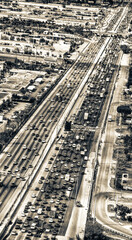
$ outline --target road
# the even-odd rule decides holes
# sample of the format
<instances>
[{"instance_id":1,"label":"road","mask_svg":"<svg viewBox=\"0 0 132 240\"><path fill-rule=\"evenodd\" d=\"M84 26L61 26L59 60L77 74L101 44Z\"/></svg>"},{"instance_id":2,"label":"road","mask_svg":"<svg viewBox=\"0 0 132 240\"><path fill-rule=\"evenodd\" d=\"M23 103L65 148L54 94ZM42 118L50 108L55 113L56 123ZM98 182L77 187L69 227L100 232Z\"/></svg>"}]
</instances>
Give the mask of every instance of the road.
<instances>
[{"instance_id":1,"label":"road","mask_svg":"<svg viewBox=\"0 0 132 240\"><path fill-rule=\"evenodd\" d=\"M74 104L86 83L88 82L88 99L91 103L89 111L92 120L86 123L91 127L97 127L100 114L100 110L105 98L104 95L99 96L105 86L106 92L109 88L109 82L114 70L111 67L111 72L109 73L110 63L116 66L117 56L112 53L110 56L111 62L109 62L109 55L105 54L105 47L112 47L116 52L116 45L119 41L115 42L108 38L106 40L98 38L98 41L90 43L84 50L70 70L46 100L42 104L18 135L18 138L12 141L9 147L5 151L4 155L2 155L2 160L1 169L5 171L7 175L3 179L3 185L1 189L1 198L3 206L2 205L1 223L9 211L8 207L4 200L7 196L6 203L13 197L12 203L16 201L21 191L25 193L27 187L34 178L42 164L52 144L56 138L59 131L63 125ZM77 132L75 131L68 137L65 149L61 149L61 154L63 160L55 162L54 168L58 170L57 175L54 173L53 169L49 167L49 164L45 166L50 172L48 175L52 180L51 184L47 178L46 186L46 190L48 193L53 195L53 187L55 183L56 189L66 188L63 180L57 177L59 172L65 173L64 164L63 165L64 157L67 157L67 163L65 164L65 168L68 169L73 168L71 176L76 178L77 174L83 161L82 157L80 155L87 154L89 146L86 148L85 144L80 154L69 147L77 147L73 140L75 137ZM80 123L84 124L83 114L86 109L82 107L81 109L82 113L76 117L76 124ZM71 192L70 196L74 195L74 190L75 184L69 184L69 188ZM15 174L17 177L13 183L17 185L17 189L10 188ZM95 73L91 78L91 74L98 62L98 79L97 76L96 68ZM38 197L44 201L45 196L41 193L38 193ZM64 212L64 204L67 199L63 199L61 195L62 200L61 203ZM93 133L90 133L87 138L89 143ZM18 235L17 239L23 239L22 233ZM22 189L21 179L26 180ZM103 76L107 76L108 81L103 81ZM83 138L80 140L84 140L85 136L83 131ZM101 72L103 65L105 69ZM70 157L73 162L74 163L70 163ZM79 214L81 217L81 210L79 210ZM92 89L95 83L96 88ZM4 167L8 165L8 170ZM53 203L48 200L48 204ZM100 98L100 107L98 101ZM55 181L53 183L53 179L58 179ZM58 100L61 96L62 100ZM83 205L88 201L84 201ZM86 218L86 210L85 212L85 220ZM87 101L85 106L88 106ZM79 157L76 157L77 153ZM43 177L46 177L45 173ZM100 60L100 55L102 56Z\"/></svg>"},{"instance_id":2,"label":"road","mask_svg":"<svg viewBox=\"0 0 132 240\"><path fill-rule=\"evenodd\" d=\"M77 85L81 85L80 80L85 77L88 72L83 70L84 65L83 62L87 62L86 65L90 66L99 47L95 47L95 43L91 43L90 42L91 46L90 50L85 47L84 51L89 51L90 59L87 54L80 56L64 78L50 95L48 99L52 99L56 96L57 92L63 96L67 96L67 99L61 103L57 102L51 106L51 101L44 101L37 111L26 125L26 128L22 128L16 139L12 141L5 151L5 153L1 155L1 172L5 172L6 176L2 179L3 185L1 189L1 199L2 203L1 207L2 211L1 216L1 223L12 206L7 205L9 199L12 198L12 204L14 205L15 200L20 192L19 188L20 189L24 189L27 183L20 183L22 178L25 181L28 176L31 182L31 175L36 175L33 166L35 166L37 170L38 161L41 163L42 160L38 160L44 158L43 152L45 148L45 154L46 154L51 144L54 140L52 136L56 125L53 121L57 121L59 116L60 120L57 127L57 131L59 131L60 126L65 120L65 118L70 110L69 106L64 116L64 113L61 120L59 115L62 114L70 99ZM38 139L44 139L48 144L43 143L41 140L37 142L33 141L33 136ZM46 132L45 137L43 136L44 132L43 133L44 128ZM102 40L99 40L99 46L102 44ZM18 186L16 191L14 190L14 186ZM76 68L76 79L74 72ZM70 105L74 104L74 99ZM63 80L64 83L63 86L61 85ZM70 89L68 85L72 85ZM76 80L76 82L73 82L73 79ZM29 185L29 179L27 179L28 183ZM79 88L81 89L84 84ZM12 179L16 176L15 180ZM55 132L55 138L57 133ZM30 168L32 169L27 169L27 167ZM57 90L61 87L59 91Z\"/></svg>"},{"instance_id":3,"label":"road","mask_svg":"<svg viewBox=\"0 0 132 240\"><path fill-rule=\"evenodd\" d=\"M129 55L124 54L122 58L121 64L121 68L120 72L113 97L109 113L112 117L113 121L111 122L107 122L105 133L103 136L102 140L103 142L102 147L102 151L101 160L96 182L94 195L92 203L92 213L94 218L99 222L108 228L112 230L114 230L131 238L132 237L132 233L130 229L124 227L110 218L106 209L107 209L107 199L109 199L112 197L115 199L121 198L122 195L125 198L123 201L122 197L122 205L125 200L125 204L126 204L126 200L125 199L129 199L131 196L131 194L126 192L121 192L114 189L110 187L110 181L113 176L114 178L114 174L111 173L111 170L112 164L115 164L113 159L112 161L113 149L113 148L117 134L116 134L115 130L117 126L116 123L117 110L117 106L121 103L121 96L123 88L126 83L127 75L128 75Z\"/></svg>"}]
</instances>

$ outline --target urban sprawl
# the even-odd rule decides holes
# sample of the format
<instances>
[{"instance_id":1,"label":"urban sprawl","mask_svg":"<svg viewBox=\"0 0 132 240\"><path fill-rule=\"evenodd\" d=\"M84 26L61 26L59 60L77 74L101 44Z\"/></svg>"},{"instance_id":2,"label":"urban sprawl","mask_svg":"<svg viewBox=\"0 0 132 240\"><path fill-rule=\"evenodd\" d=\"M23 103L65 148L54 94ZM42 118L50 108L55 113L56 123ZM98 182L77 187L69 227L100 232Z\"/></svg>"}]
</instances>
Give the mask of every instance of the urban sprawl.
<instances>
[{"instance_id":1,"label":"urban sprawl","mask_svg":"<svg viewBox=\"0 0 132 240\"><path fill-rule=\"evenodd\" d=\"M79 240L132 240L132 2L117 0L58 1L34 0L0 0L0 7L0 240Z\"/></svg>"}]
</instances>

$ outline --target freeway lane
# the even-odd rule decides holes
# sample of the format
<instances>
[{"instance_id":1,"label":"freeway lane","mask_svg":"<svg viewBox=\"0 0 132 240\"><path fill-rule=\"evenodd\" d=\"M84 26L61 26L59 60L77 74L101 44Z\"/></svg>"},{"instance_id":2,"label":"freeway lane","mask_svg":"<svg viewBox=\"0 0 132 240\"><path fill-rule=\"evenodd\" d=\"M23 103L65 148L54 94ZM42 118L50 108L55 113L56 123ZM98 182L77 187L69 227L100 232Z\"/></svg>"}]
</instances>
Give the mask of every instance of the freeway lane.
<instances>
[{"instance_id":1,"label":"freeway lane","mask_svg":"<svg viewBox=\"0 0 132 240\"><path fill-rule=\"evenodd\" d=\"M101 41L99 38L99 42L95 44L96 43L91 44L91 48L89 52L86 51L85 54L87 55L79 57L78 61L74 66L70 74L70 77L69 75L67 80L65 77L66 81L64 83L62 91L61 90L60 94L68 95L68 97L64 103L65 103L64 106L65 108L68 104L68 100L70 101L71 96L75 95L74 94L74 89L73 85L72 88L68 86L71 86L71 82L74 81L76 82L76 85L79 85L79 83L82 89L84 83L80 81L80 79L85 77L89 72L89 74L91 73L87 68L91 65L98 50L102 45L103 43L103 38ZM50 140L53 132L55 136L54 130L55 128L53 122L51 120L47 123L46 121L46 126L48 129L48 135L50 136L46 136L46 141ZM60 115L62 115L63 111L58 107L58 109L57 110L57 105L55 109L58 111L60 109L60 113L58 113L59 123L61 126L62 122L64 123L65 118L60 119ZM49 113L50 110L54 110L53 109L49 108L50 109L46 109L43 107L44 108L43 110L46 114L46 118L50 117L51 118L53 116L53 112ZM76 71L77 71L78 77L75 79L74 75L73 77L73 72ZM66 108L65 112L65 116L69 113L69 109L67 110ZM41 123L39 127L38 125L38 129L40 132L41 125ZM86 66L86 70L84 74L84 66ZM35 142L34 141L31 136L30 140L33 142ZM109 39L107 39L106 44L107 46L107 40L109 43ZM78 93L77 91L76 97L78 97ZM37 116L37 120L39 120L39 116ZM36 145L37 148L38 143L38 141L35 145ZM86 81L88 79L85 79L85 83ZM54 97L56 93L57 92L55 92ZM37 134L39 135L39 131ZM103 51L103 50L104 49L100 50ZM100 57L99 54L98 57ZM72 105L74 103L73 101ZM50 144L49 142L47 143ZM96 44L96 48L95 46ZM90 55L90 59L89 57ZM46 145L48 146L50 145ZM94 53L94 56L93 55ZM94 68L94 65L93 66ZM48 150L48 147L47 148Z\"/></svg>"},{"instance_id":2,"label":"freeway lane","mask_svg":"<svg viewBox=\"0 0 132 240\"><path fill-rule=\"evenodd\" d=\"M51 190L49 189L48 187L47 191ZM59 170L58 166L57 169ZM99 56L98 55L98 57L99 57ZM51 178L51 175L50 176Z\"/></svg>"},{"instance_id":3,"label":"freeway lane","mask_svg":"<svg viewBox=\"0 0 132 240\"><path fill-rule=\"evenodd\" d=\"M87 208L87 204L85 204L83 209L82 208L78 210L76 207L76 205L73 209L72 214L69 225L67 231L66 236L75 237L78 233L82 240L84 236L84 231L85 229L83 225L85 224L83 222L82 224L82 214L84 218L83 219L86 219L87 217L86 213L85 215L85 210L84 208ZM101 171L100 178L103 178L103 182L102 187L103 189L103 186L107 187L108 187L109 182L107 181L107 177L109 174L109 164L106 165L104 170L104 165L102 164L101 166L103 169L104 176L101 176L102 172ZM108 135L108 141L110 142L113 137L113 133L111 132L109 132ZM78 194L78 200L82 200L81 201L85 199L85 193L83 196L82 192L80 197ZM96 207L95 204L97 200L96 200L94 201L93 202L93 215L95 215L94 211L96 211ZM108 154L111 153L111 142L110 144L110 148L107 149L107 145L106 147L106 151ZM102 182L100 181L101 182L97 181L99 182L99 187L98 184L96 188L99 192L100 190L100 186ZM88 197L91 190L90 186L87 186L90 188L88 193L87 196ZM86 182L84 183L81 184L84 185L86 188L87 184ZM115 113L115 111L111 113ZM105 157L104 160L105 162ZM84 216L83 214L84 211ZM105 220L105 215L104 218ZM108 68L109 70L109 67ZM105 185L106 183L106 186ZM102 192L102 189L101 190ZM103 204L102 205L103 207ZM98 206L99 208L99 205Z\"/></svg>"},{"instance_id":4,"label":"freeway lane","mask_svg":"<svg viewBox=\"0 0 132 240\"><path fill-rule=\"evenodd\" d=\"M83 62L84 60L82 59L88 59L88 60L91 64L91 59L95 57L93 56L89 58L86 56L88 55L79 57L75 66L76 66L77 69L78 67L78 61ZM71 73L73 72L73 68L71 68L70 74L70 78L69 76L70 79L67 79L67 83L65 80L65 83L63 87L65 90L65 85L68 84L68 80L69 82L72 80L69 80L72 78L72 74ZM69 98L67 99L69 99L72 94L71 91L72 90L73 92L74 88L73 91L71 87L70 89L68 89L67 93L70 92ZM94 54L95 55L97 50L98 50L97 46L96 48L93 48ZM80 83L80 79L78 74L78 80L77 78L76 81L77 83L77 79L79 84ZM27 135L28 137L29 135L26 134L26 130L24 133L25 135L25 140ZM7 209L6 207L5 215L8 211L9 207ZM48 123L47 127L50 128L51 128L50 124ZM85 73L82 71L83 75L86 75L87 70ZM101 41L103 40L99 41L99 45L103 42ZM26 143L24 141L23 140L22 144ZM95 43L91 44L91 46L93 45L94 47L94 44ZM48 108L46 108L46 109L48 113ZM51 120L52 125L53 127L53 124ZM81 75L81 71L79 72ZM54 97L56 93L57 92L55 92ZM60 108L60 112L62 111ZM30 137L30 139L32 139L31 136ZM77 71L81 70L82 69L80 69ZM24 145L27 145L27 141L26 144ZM11 171L10 167L9 170ZM31 121L30 125L32 123ZM45 111L44 109L43 112ZM9 191L10 193L10 188ZM14 145L13 147L15 147ZM2 217L4 217L3 215ZM81 68L81 65L80 66ZM67 75L68 77L68 74ZM44 104L43 105L44 107ZM18 140L19 142L19 139ZM17 144L17 141L16 142ZM21 155L21 152L20 153ZM2 219L1 220L2 222Z\"/></svg>"},{"instance_id":5,"label":"freeway lane","mask_svg":"<svg viewBox=\"0 0 132 240\"><path fill-rule=\"evenodd\" d=\"M102 51L104 50L103 48ZM58 167L57 169L59 170ZM100 57L99 55L98 57ZM49 190L48 188L47 190ZM107 42L106 41L106 43L107 43ZM101 53L100 52L100 54L101 54ZM79 165L80 167L80 164ZM77 169L76 168L76 170L77 170Z\"/></svg>"}]
</instances>

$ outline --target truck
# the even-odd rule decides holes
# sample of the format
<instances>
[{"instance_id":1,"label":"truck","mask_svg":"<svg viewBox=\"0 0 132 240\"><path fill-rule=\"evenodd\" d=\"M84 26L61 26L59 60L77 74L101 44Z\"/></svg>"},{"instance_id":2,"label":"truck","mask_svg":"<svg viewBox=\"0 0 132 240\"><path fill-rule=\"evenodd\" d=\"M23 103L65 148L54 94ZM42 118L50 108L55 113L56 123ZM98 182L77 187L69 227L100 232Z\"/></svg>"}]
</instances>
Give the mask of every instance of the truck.
<instances>
[{"instance_id":1,"label":"truck","mask_svg":"<svg viewBox=\"0 0 132 240\"><path fill-rule=\"evenodd\" d=\"M88 113L86 111L84 114L84 120L87 120L88 118Z\"/></svg>"},{"instance_id":2,"label":"truck","mask_svg":"<svg viewBox=\"0 0 132 240\"><path fill-rule=\"evenodd\" d=\"M72 183L74 183L74 178L71 178L70 181Z\"/></svg>"},{"instance_id":3,"label":"truck","mask_svg":"<svg viewBox=\"0 0 132 240\"><path fill-rule=\"evenodd\" d=\"M65 196L69 198L71 193L71 191L67 190L66 189Z\"/></svg>"},{"instance_id":4,"label":"truck","mask_svg":"<svg viewBox=\"0 0 132 240\"><path fill-rule=\"evenodd\" d=\"M110 115L108 115L108 122L111 122L112 120L112 116Z\"/></svg>"},{"instance_id":5,"label":"truck","mask_svg":"<svg viewBox=\"0 0 132 240\"><path fill-rule=\"evenodd\" d=\"M102 91L100 94L101 99L102 97L103 99L104 94Z\"/></svg>"},{"instance_id":6,"label":"truck","mask_svg":"<svg viewBox=\"0 0 132 240\"><path fill-rule=\"evenodd\" d=\"M65 176L65 181L69 181L70 176L71 175L67 174Z\"/></svg>"},{"instance_id":7,"label":"truck","mask_svg":"<svg viewBox=\"0 0 132 240\"><path fill-rule=\"evenodd\" d=\"M39 216L40 215L42 214L42 208L39 208L37 212Z\"/></svg>"}]
</instances>

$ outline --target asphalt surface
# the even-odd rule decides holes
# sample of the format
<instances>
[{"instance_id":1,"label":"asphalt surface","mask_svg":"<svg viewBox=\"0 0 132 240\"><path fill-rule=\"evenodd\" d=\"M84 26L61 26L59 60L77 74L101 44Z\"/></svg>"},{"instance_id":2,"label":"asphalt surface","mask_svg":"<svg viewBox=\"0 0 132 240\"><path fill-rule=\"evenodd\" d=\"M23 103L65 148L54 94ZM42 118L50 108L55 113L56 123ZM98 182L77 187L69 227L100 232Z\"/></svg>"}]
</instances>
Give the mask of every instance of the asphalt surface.
<instances>
[{"instance_id":1,"label":"asphalt surface","mask_svg":"<svg viewBox=\"0 0 132 240\"><path fill-rule=\"evenodd\" d=\"M113 148L117 135L116 131L115 133L116 125L117 107L121 102L121 96L124 86L125 85L128 72L128 68L127 68L129 63L128 60L129 55L123 55L121 63L121 68L113 97L109 113L112 117L112 121L107 123L106 129L102 139L103 145L102 147L103 149L100 161L100 165L97 180L96 182L94 196L92 204L92 209L93 217L99 222L105 226L105 227L115 231L115 233L118 232L119 234L127 236L131 238L132 234L130 229L124 226L126 226L127 225L120 224L119 221L115 221L111 219L108 212L107 211L107 200L113 198L114 202L113 203L114 205L118 198L119 198L122 203L126 204L126 200L127 201L132 198L131 197L130 193L118 191L110 187L110 182L112 177L115 177L113 172L112 174L112 171L111 173L112 165L114 165L114 161L112 159L113 152Z\"/></svg>"},{"instance_id":2,"label":"asphalt surface","mask_svg":"<svg viewBox=\"0 0 132 240\"><path fill-rule=\"evenodd\" d=\"M11 236L7 239L25 239L26 236L32 237L32 239L36 239L41 236L43 224L44 224L45 230L49 231L49 235L53 233L56 234L60 231L65 228L66 222L63 218L68 215L66 213L69 200L77 195L81 181L83 170L80 165L84 164L85 165L83 156L87 156L89 152L90 146L95 129L97 127L102 107L105 100L105 93L109 91L109 82L113 74L116 67L116 63L118 58L118 54L112 54L119 51L118 46L119 40L117 39L112 42L110 38L107 38L104 45L104 38L100 39L100 38L84 49L83 53L79 58L59 84L46 100L42 104L37 111L32 117L30 121L21 131L15 141L13 140L8 149L2 156L2 162L1 167L2 173L6 172L6 176L3 176L3 185L1 188L1 199L2 203L1 207L2 211L1 223L12 206L7 207L8 200L12 198L12 203L16 201L23 187L28 186L39 169L38 169L45 158L43 152L47 153L49 148L54 140L52 136L56 138L60 128L57 124L59 122L60 126L65 120L63 114L66 118L70 110L68 108L71 99L76 98L76 92L83 83L83 80L91 74L91 67L95 65L95 56L97 55L99 48L104 54L102 56L94 73L88 80L86 97L81 106L80 110L75 118L74 125L79 126L85 126L85 128L75 129L65 137L64 143L59 151L59 155L56 154L50 161L54 164L49 163L45 166L43 176L45 178L36 185L43 184L44 194L42 190L37 193L33 193L34 202L29 204L22 221L22 229L21 227L14 231L14 236ZM39 202L43 202L43 207L41 216L36 218L37 231L33 237L30 228L32 224L27 221L27 217L34 219L39 207ZM58 213L57 218L47 213L48 209L45 210L45 204L57 210L53 210L52 214ZM71 179L74 179L74 182L64 181L65 176L68 171ZM88 110L89 114L87 121L84 121L84 114L87 110L87 106L89 106ZM77 222L72 226L72 233L76 234L77 224ZM75 213L75 217L78 215L81 220L81 210L79 210ZM34 206L36 202L35 215L31 210L31 206ZM108 44L109 42L107 52L101 49ZM28 235L26 230L21 230L28 226ZM109 172L108 166L105 166L106 171ZM42 221L42 216L44 215L45 221ZM17 185L12 187L13 182ZM65 157L67 161L64 166ZM104 81L104 77L106 77L107 81ZM16 231L19 236L15 236ZM109 154L110 149L105 155ZM79 139L77 139L77 134L79 135ZM79 148L79 153L77 147L77 143ZM106 181L106 175L103 175ZM58 191L59 193L60 200L58 197ZM112 71L108 71L110 67ZM88 128L88 132L87 134L86 128ZM83 148L80 149L82 143ZM14 163L18 163L14 167ZM8 166L7 171L5 166ZM22 184L22 179L25 180ZM6 156L10 154L12 156ZM48 197L46 194L48 191ZM58 219L60 220L58 224Z\"/></svg>"}]
</instances>

